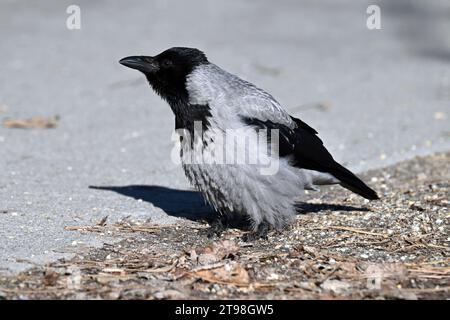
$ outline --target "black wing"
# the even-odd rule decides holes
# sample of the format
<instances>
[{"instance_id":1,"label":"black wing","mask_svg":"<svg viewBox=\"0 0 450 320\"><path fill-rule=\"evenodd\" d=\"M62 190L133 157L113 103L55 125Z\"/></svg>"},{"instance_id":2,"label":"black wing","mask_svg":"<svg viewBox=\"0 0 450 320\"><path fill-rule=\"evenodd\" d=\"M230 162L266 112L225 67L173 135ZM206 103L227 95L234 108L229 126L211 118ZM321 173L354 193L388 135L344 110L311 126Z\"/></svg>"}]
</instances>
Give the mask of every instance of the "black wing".
<instances>
[{"instance_id":1,"label":"black wing","mask_svg":"<svg viewBox=\"0 0 450 320\"><path fill-rule=\"evenodd\" d=\"M338 179L344 187L368 199L378 199L376 193L350 171L335 161L323 144L322 140L317 135L317 131L299 119L291 117L297 126L294 130L284 125L268 121L262 121L258 119L245 117L243 120L245 124L253 126L259 129L264 129L268 131L277 129L279 133L279 141L278 145L280 157L291 156L291 164L296 167L306 169L329 173Z\"/></svg>"}]
</instances>

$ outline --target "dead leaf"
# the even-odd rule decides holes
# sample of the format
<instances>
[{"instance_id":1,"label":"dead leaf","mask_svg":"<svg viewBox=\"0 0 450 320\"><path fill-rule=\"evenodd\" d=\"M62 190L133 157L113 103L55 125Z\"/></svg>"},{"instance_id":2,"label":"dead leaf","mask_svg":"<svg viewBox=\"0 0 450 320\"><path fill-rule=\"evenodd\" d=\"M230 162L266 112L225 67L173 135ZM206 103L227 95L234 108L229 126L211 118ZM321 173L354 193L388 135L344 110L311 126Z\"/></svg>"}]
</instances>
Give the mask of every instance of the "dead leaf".
<instances>
[{"instance_id":1,"label":"dead leaf","mask_svg":"<svg viewBox=\"0 0 450 320\"><path fill-rule=\"evenodd\" d=\"M168 289L168 290L159 291L153 294L155 298L160 300L165 299L186 299L186 295L181 292L177 290L172 289Z\"/></svg>"},{"instance_id":2,"label":"dead leaf","mask_svg":"<svg viewBox=\"0 0 450 320\"><path fill-rule=\"evenodd\" d=\"M343 271L344 273L350 277L357 275L360 272L357 270L357 266L356 263L352 262L340 262L339 265L339 269Z\"/></svg>"},{"instance_id":3,"label":"dead leaf","mask_svg":"<svg viewBox=\"0 0 450 320\"><path fill-rule=\"evenodd\" d=\"M381 264L369 263L367 264L361 264L362 267L365 267L365 271L364 273L365 277L371 278L378 277L376 278L399 277L403 277L407 270L404 265L399 263L385 263Z\"/></svg>"},{"instance_id":4,"label":"dead leaf","mask_svg":"<svg viewBox=\"0 0 450 320\"><path fill-rule=\"evenodd\" d=\"M55 286L59 278L59 274L56 272L52 270L46 270L44 274L44 276L42 280L42 284L45 286Z\"/></svg>"},{"instance_id":5,"label":"dead leaf","mask_svg":"<svg viewBox=\"0 0 450 320\"><path fill-rule=\"evenodd\" d=\"M307 253L313 257L318 258L322 256L322 255L318 249L310 246L301 246L297 248L299 251L303 251Z\"/></svg>"},{"instance_id":6,"label":"dead leaf","mask_svg":"<svg viewBox=\"0 0 450 320\"><path fill-rule=\"evenodd\" d=\"M198 264L209 264L220 261L231 254L234 254L238 252L240 248L236 242L229 240L221 240L210 245L206 247L195 251L198 251Z\"/></svg>"},{"instance_id":7,"label":"dead leaf","mask_svg":"<svg viewBox=\"0 0 450 320\"><path fill-rule=\"evenodd\" d=\"M3 126L7 128L33 129L43 129L56 128L58 124L59 120L59 116L49 118L39 117L35 117L28 119L7 119L3 120Z\"/></svg>"},{"instance_id":8,"label":"dead leaf","mask_svg":"<svg viewBox=\"0 0 450 320\"><path fill-rule=\"evenodd\" d=\"M206 270L201 270L191 273L195 276L200 278L204 281L215 283L242 285L249 284L250 280L247 270L238 263L232 260L231 262L219 267Z\"/></svg>"},{"instance_id":9,"label":"dead leaf","mask_svg":"<svg viewBox=\"0 0 450 320\"><path fill-rule=\"evenodd\" d=\"M343 281L337 280L331 280L329 279L327 280L321 284L321 286L324 290L331 291L337 294L341 294L351 288L351 283Z\"/></svg>"}]
</instances>

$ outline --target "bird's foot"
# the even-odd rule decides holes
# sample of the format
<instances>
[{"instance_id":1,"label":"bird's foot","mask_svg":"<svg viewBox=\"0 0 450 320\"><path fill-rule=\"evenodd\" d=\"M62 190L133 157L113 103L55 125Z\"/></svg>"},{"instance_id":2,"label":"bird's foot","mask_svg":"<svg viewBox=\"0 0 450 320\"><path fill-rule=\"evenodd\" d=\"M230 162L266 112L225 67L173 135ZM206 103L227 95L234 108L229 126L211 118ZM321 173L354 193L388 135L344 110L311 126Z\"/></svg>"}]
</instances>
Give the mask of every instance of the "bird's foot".
<instances>
[{"instance_id":1,"label":"bird's foot","mask_svg":"<svg viewBox=\"0 0 450 320\"><path fill-rule=\"evenodd\" d=\"M223 232L227 229L228 225L226 217L220 216L212 222L211 221L210 226L206 231L206 235L208 238L212 238L216 236L220 237Z\"/></svg>"},{"instance_id":2,"label":"bird's foot","mask_svg":"<svg viewBox=\"0 0 450 320\"><path fill-rule=\"evenodd\" d=\"M266 222L261 222L263 223L260 223L255 231L244 234L241 238L244 242L252 242L261 239L267 240L268 238L268 234L271 229L271 228L270 224Z\"/></svg>"}]
</instances>

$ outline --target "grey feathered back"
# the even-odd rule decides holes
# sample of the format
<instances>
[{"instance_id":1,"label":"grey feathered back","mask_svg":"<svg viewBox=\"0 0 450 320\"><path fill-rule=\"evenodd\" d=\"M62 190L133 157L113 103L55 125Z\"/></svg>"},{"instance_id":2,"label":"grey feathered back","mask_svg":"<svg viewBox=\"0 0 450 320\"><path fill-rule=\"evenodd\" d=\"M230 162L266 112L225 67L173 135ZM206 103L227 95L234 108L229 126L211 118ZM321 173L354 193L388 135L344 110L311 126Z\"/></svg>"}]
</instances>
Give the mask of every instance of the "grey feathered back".
<instances>
[{"instance_id":1,"label":"grey feathered back","mask_svg":"<svg viewBox=\"0 0 450 320\"><path fill-rule=\"evenodd\" d=\"M225 124L230 125L232 129L236 124L236 116L257 118L263 121L268 120L288 126L290 128L294 128L295 124L289 115L270 94L250 83L222 69L214 64L210 63L198 66L187 78L186 86L189 93L190 102L193 104L208 104L211 109L212 113L219 117Z\"/></svg>"}]
</instances>

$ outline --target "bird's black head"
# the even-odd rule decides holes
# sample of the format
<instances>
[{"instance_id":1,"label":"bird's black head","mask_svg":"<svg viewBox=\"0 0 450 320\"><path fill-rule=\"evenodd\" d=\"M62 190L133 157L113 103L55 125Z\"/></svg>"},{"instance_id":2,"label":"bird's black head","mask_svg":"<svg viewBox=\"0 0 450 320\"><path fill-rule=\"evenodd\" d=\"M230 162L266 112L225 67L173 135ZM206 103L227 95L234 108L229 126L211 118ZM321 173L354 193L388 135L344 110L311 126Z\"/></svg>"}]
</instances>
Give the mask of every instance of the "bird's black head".
<instances>
[{"instance_id":1,"label":"bird's black head","mask_svg":"<svg viewBox=\"0 0 450 320\"><path fill-rule=\"evenodd\" d=\"M173 47L153 57L147 56L132 56L124 58L119 61L122 65L141 71L146 77L153 88L159 95L170 102L175 102L182 99L187 99L188 96L185 85L187 76L191 73L194 68L202 64L209 63L203 52L195 48Z\"/></svg>"}]
</instances>

